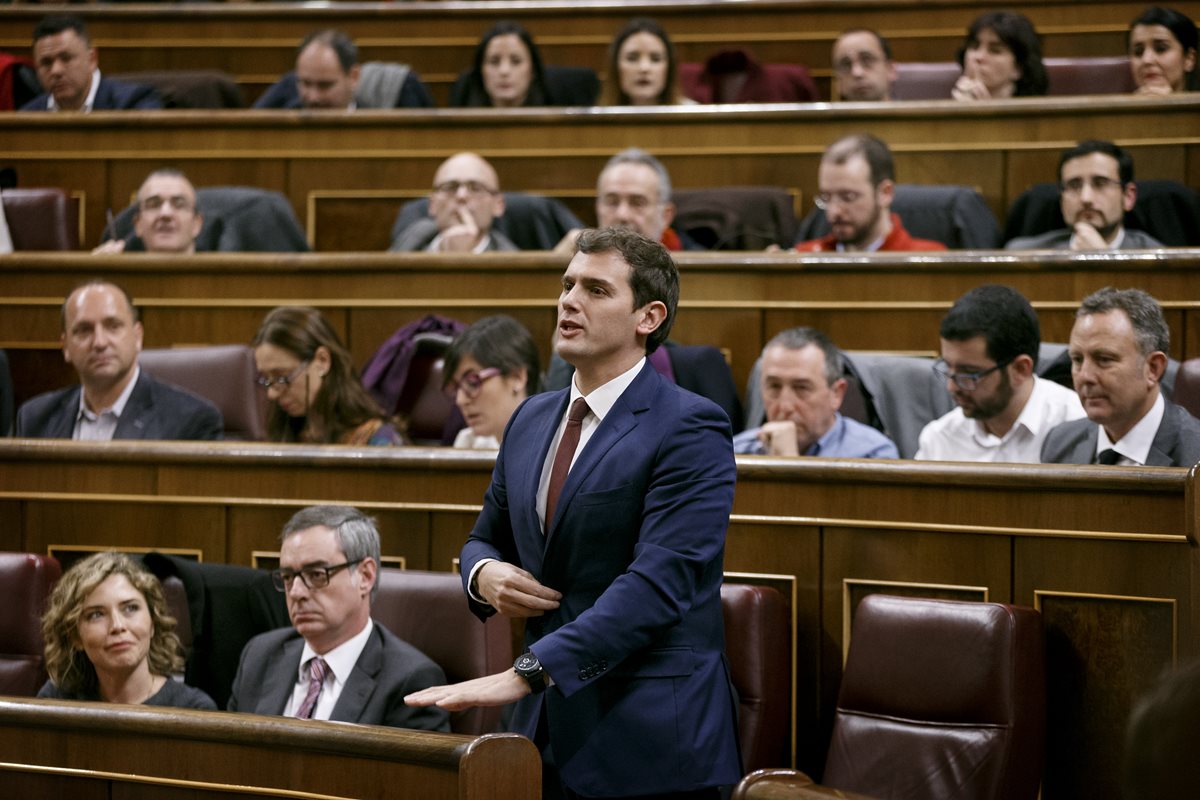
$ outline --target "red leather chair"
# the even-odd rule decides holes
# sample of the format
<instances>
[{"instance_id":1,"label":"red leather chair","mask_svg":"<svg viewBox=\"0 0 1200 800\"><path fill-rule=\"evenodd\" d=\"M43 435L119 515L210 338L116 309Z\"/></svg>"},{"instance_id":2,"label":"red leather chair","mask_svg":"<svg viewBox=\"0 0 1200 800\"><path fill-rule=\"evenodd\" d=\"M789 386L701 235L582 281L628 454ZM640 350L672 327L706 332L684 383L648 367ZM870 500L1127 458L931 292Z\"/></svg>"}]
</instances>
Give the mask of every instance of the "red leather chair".
<instances>
[{"instance_id":1,"label":"red leather chair","mask_svg":"<svg viewBox=\"0 0 1200 800\"><path fill-rule=\"evenodd\" d=\"M0 193L0 198L15 251L69 251L79 249L79 232L78 209L64 190L56 188L28 188L24 189L7 189Z\"/></svg>"},{"instance_id":2,"label":"red leather chair","mask_svg":"<svg viewBox=\"0 0 1200 800\"><path fill-rule=\"evenodd\" d=\"M139 357L140 366L157 378L179 386L209 400L221 411L224 422L224 439L262 441L266 439L266 423L269 401L264 391L259 391L254 382L256 370L252 349L244 345L222 345L218 346L144 350Z\"/></svg>"},{"instance_id":3,"label":"red leather chair","mask_svg":"<svg viewBox=\"0 0 1200 800\"><path fill-rule=\"evenodd\" d=\"M46 680L43 637L41 631L41 620L47 597L62 573L56 558L28 553L0 553L0 607L5 610L0 616L0 695L34 696Z\"/></svg>"},{"instance_id":4,"label":"red leather chair","mask_svg":"<svg viewBox=\"0 0 1200 800\"><path fill-rule=\"evenodd\" d=\"M509 620L496 614L483 624L469 611L459 574L383 568L379 572L379 591L372 605L372 617L394 634L423 652L444 670L448 682L454 683L501 672L511 667L514 659ZM499 725L501 708L476 708L451 714L452 732L476 735L495 732Z\"/></svg>"},{"instance_id":5,"label":"red leather chair","mask_svg":"<svg viewBox=\"0 0 1200 800\"><path fill-rule=\"evenodd\" d=\"M847 790L886 800L1034 800L1038 794L1044 758L1045 726L1045 687L1044 638L1040 614L1031 608L991 603L970 603L869 595L857 609L822 784L827 787Z\"/></svg>"},{"instance_id":6,"label":"red leather chair","mask_svg":"<svg viewBox=\"0 0 1200 800\"><path fill-rule=\"evenodd\" d=\"M1128 55L1095 57L1064 57L1043 59L1048 79L1048 96L1129 93L1135 89Z\"/></svg>"}]
</instances>

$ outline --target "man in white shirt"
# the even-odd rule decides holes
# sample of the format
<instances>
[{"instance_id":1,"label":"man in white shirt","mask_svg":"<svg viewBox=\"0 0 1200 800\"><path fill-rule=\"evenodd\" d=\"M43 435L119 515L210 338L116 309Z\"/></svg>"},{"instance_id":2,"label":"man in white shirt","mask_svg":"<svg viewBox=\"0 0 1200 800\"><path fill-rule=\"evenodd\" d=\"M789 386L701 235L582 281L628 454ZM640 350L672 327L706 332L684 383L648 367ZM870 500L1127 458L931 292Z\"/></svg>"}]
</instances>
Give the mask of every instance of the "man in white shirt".
<instances>
[{"instance_id":1,"label":"man in white shirt","mask_svg":"<svg viewBox=\"0 0 1200 800\"><path fill-rule=\"evenodd\" d=\"M1065 423L1052 430L1040 451L1044 463L1067 463L1190 467L1200 461L1200 422L1181 407L1164 399L1160 384L1166 369L1170 334L1160 306L1150 295L1138 289L1116 290L1108 286L1086 297L1078 310L1069 345L1073 381L1088 418Z\"/></svg>"},{"instance_id":2,"label":"man in white shirt","mask_svg":"<svg viewBox=\"0 0 1200 800\"><path fill-rule=\"evenodd\" d=\"M444 672L433 661L371 619L370 608L377 586L381 544L374 520L351 507L330 505L303 508L285 524L281 537L280 567L271 574L277 589L285 593L292 627L257 635L244 648L228 705L228 710L429 730L449 731L449 716L442 709L405 706L404 695L445 681Z\"/></svg>"},{"instance_id":3,"label":"man in white shirt","mask_svg":"<svg viewBox=\"0 0 1200 800\"><path fill-rule=\"evenodd\" d=\"M505 199L500 190L497 173L486 160L474 153L464 152L453 155L441 164L435 174L432 191L428 198L429 215L402 230L393 241L389 249L394 252L428 251L433 252L478 253L489 251L516 251L519 247L493 227L494 220L505 212Z\"/></svg>"},{"instance_id":4,"label":"man in white shirt","mask_svg":"<svg viewBox=\"0 0 1200 800\"><path fill-rule=\"evenodd\" d=\"M940 358L933 367L944 380L957 408L925 426L920 435L916 460L1039 463L1042 442L1052 428L1061 422L1085 416L1077 394L1055 383L1036 377L1035 368L1040 342L1038 317L1025 297L1008 286L986 285L975 288L958 300L940 323Z\"/></svg>"}]
</instances>

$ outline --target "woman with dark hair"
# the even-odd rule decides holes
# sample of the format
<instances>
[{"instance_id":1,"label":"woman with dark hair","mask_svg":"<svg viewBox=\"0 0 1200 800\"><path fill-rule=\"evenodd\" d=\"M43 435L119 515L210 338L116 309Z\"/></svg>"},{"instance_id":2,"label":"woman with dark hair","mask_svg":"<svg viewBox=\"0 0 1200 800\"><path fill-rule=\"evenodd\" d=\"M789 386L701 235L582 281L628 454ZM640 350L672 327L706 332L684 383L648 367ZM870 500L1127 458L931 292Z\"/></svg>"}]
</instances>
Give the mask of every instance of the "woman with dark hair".
<instances>
[{"instance_id":1,"label":"woman with dark hair","mask_svg":"<svg viewBox=\"0 0 1200 800\"><path fill-rule=\"evenodd\" d=\"M641 106L652 105L674 105L692 102L684 97L679 87L677 61L673 46L666 32L656 20L640 17L631 20L615 35L608 52L606 78L599 104L608 106L621 105Z\"/></svg>"},{"instance_id":2,"label":"woman with dark hair","mask_svg":"<svg viewBox=\"0 0 1200 800\"><path fill-rule=\"evenodd\" d=\"M364 388L347 349L319 311L308 307L277 307L266 316L252 342L258 375L257 381L274 403L268 424L268 435L272 441L379 446L404 444L403 437L375 400Z\"/></svg>"},{"instance_id":3,"label":"woman with dark hair","mask_svg":"<svg viewBox=\"0 0 1200 800\"><path fill-rule=\"evenodd\" d=\"M39 691L38 697L77 700L87 700L217 710L214 702L206 693L170 678L184 669L184 651L175 632L176 621L169 613L159 579L125 554L101 551L78 562L65 572L51 594L42 621L46 666L50 679Z\"/></svg>"},{"instance_id":4,"label":"woman with dark hair","mask_svg":"<svg viewBox=\"0 0 1200 800\"><path fill-rule=\"evenodd\" d=\"M527 397L538 392L540 385L540 363L537 347L527 329L512 317L498 315L481 319L459 334L451 344L444 357L445 390L455 401L468 425L457 436L453 446L460 448L496 449L511 415Z\"/></svg>"},{"instance_id":5,"label":"woman with dark hair","mask_svg":"<svg viewBox=\"0 0 1200 800\"><path fill-rule=\"evenodd\" d=\"M1043 63L1040 38L1030 20L1021 14L1008 11L998 11L981 14L969 26L966 39L957 54L957 60L964 71L952 89L952 97L959 101L996 99L1015 97L1043 96L1047 93L1048 77Z\"/></svg>"},{"instance_id":6,"label":"woman with dark hair","mask_svg":"<svg viewBox=\"0 0 1200 800\"><path fill-rule=\"evenodd\" d=\"M471 70L456 88L450 105L458 107L516 107L543 106L548 104L541 57L532 37L521 24L511 21L500 21L490 28L477 45Z\"/></svg>"},{"instance_id":7,"label":"woman with dark hair","mask_svg":"<svg viewBox=\"0 0 1200 800\"><path fill-rule=\"evenodd\" d=\"M1130 25L1129 38L1130 66L1138 94L1156 96L1198 89L1196 64L1198 39L1197 26L1189 17L1173 9L1153 6L1143 11Z\"/></svg>"}]
</instances>

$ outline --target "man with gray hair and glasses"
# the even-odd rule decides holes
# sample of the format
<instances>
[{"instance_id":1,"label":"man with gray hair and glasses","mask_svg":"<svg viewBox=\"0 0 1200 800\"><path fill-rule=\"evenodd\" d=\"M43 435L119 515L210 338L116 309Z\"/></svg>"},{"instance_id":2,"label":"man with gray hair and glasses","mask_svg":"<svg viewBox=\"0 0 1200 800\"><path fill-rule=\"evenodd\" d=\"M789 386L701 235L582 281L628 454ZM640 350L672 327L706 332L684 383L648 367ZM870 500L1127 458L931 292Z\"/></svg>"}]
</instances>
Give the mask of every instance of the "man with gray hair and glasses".
<instances>
[{"instance_id":1,"label":"man with gray hair and glasses","mask_svg":"<svg viewBox=\"0 0 1200 800\"><path fill-rule=\"evenodd\" d=\"M449 731L448 713L440 709L406 706L404 695L445 682L444 672L433 661L371 619L370 606L376 592L380 557L380 541L375 521L351 506L321 505L300 510L285 524L281 536L280 567L271 574L276 588L285 594L292 626L258 635L246 643L227 707L233 711L440 731Z\"/></svg>"},{"instance_id":2,"label":"man with gray hair and glasses","mask_svg":"<svg viewBox=\"0 0 1200 800\"><path fill-rule=\"evenodd\" d=\"M1061 463L1190 467L1200 461L1200 422L1181 407L1163 398L1160 386L1168 362L1169 331L1159 304L1146 292L1135 289L1117 290L1109 286L1086 297L1077 311L1069 343L1072 380L1088 418L1063 423L1050 432L1041 450L1042 462Z\"/></svg>"},{"instance_id":3,"label":"man with gray hair and glasses","mask_svg":"<svg viewBox=\"0 0 1200 800\"><path fill-rule=\"evenodd\" d=\"M933 368L958 407L923 427L915 459L922 460L1039 463L1041 446L1050 430L1060 423L1085 416L1078 398L1073 391L1034 374L1040 346L1040 324L1029 301L1010 286L984 285L969 291L956 302L940 324L940 356Z\"/></svg>"}]
</instances>

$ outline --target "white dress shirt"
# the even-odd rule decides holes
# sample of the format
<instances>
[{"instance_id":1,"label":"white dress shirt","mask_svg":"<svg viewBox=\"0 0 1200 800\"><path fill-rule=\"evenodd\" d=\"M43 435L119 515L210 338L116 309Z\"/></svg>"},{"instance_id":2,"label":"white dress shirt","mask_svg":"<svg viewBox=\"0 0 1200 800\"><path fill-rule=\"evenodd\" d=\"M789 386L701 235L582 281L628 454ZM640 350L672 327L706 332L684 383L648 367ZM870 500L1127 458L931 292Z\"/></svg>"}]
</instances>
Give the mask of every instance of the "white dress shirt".
<instances>
[{"instance_id":1,"label":"white dress shirt","mask_svg":"<svg viewBox=\"0 0 1200 800\"><path fill-rule=\"evenodd\" d=\"M326 678L311 719L329 720L348 679L373 630L374 622L369 618L362 630L350 639L321 656L329 667ZM293 716L304 700L309 684L309 661L318 655L305 641L301 656L296 683L292 694L284 710L283 716Z\"/></svg>"},{"instance_id":2,"label":"white dress shirt","mask_svg":"<svg viewBox=\"0 0 1200 800\"><path fill-rule=\"evenodd\" d=\"M1096 452L1093 461L1105 450L1113 449L1121 456L1114 464L1127 466L1136 465L1145 465L1148 455L1165 413L1165 401L1161 393L1157 391L1154 406L1128 432L1115 443L1111 442L1103 426L1099 426Z\"/></svg>"},{"instance_id":3,"label":"white dress shirt","mask_svg":"<svg viewBox=\"0 0 1200 800\"><path fill-rule=\"evenodd\" d=\"M92 78L88 94L80 111L84 113L90 113L93 109L94 104L101 76L100 69L95 69L92 74ZM50 94L48 99L47 108L48 111L59 111L60 109L53 95L54 94Z\"/></svg>"},{"instance_id":4,"label":"white dress shirt","mask_svg":"<svg viewBox=\"0 0 1200 800\"><path fill-rule=\"evenodd\" d=\"M72 438L76 440L97 441L112 441L117 426L140 375L140 367L135 364L132 375L125 388L111 407L94 412L88 408L85 397L85 390L81 387L79 399L79 406Z\"/></svg>"}]
</instances>

